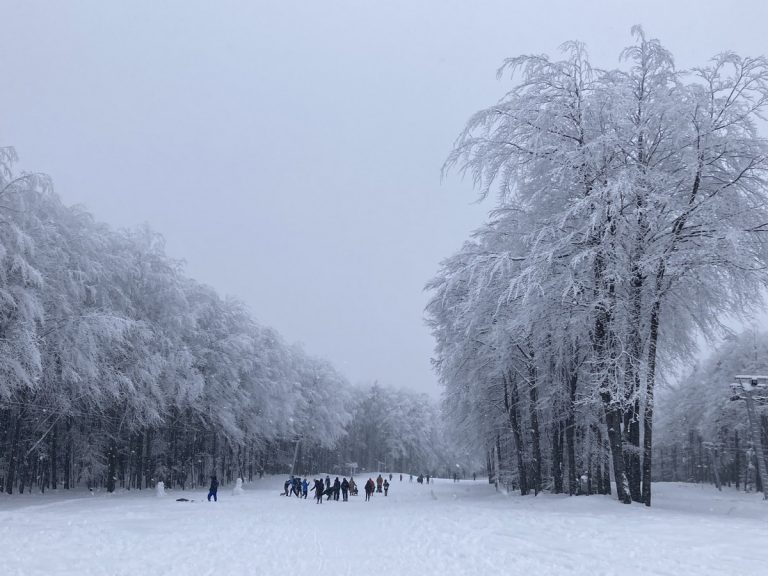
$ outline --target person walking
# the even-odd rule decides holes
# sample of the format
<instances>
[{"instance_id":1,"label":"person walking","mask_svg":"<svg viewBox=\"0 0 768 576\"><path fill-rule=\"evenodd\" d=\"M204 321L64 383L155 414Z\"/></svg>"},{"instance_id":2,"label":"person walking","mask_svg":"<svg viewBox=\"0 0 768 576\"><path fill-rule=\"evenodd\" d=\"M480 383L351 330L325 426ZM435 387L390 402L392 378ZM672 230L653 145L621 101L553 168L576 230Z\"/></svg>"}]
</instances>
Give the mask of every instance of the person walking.
<instances>
[{"instance_id":1,"label":"person walking","mask_svg":"<svg viewBox=\"0 0 768 576\"><path fill-rule=\"evenodd\" d=\"M343 502L347 502L348 500L348 494L350 485L346 478L344 478L340 485L342 494Z\"/></svg>"},{"instance_id":2,"label":"person walking","mask_svg":"<svg viewBox=\"0 0 768 576\"><path fill-rule=\"evenodd\" d=\"M382 487L383 479L381 475L382 474L379 474L376 481L376 490L379 494L380 493L382 492Z\"/></svg>"},{"instance_id":3,"label":"person walking","mask_svg":"<svg viewBox=\"0 0 768 576\"><path fill-rule=\"evenodd\" d=\"M302 491L303 499L306 499L308 495L308 488L309 484L306 478L302 480L301 488L302 486Z\"/></svg>"},{"instance_id":4,"label":"person walking","mask_svg":"<svg viewBox=\"0 0 768 576\"><path fill-rule=\"evenodd\" d=\"M208 494L207 499L210 503L212 497L214 500L214 502L217 502L217 492L219 484L216 475L211 475L211 481Z\"/></svg>"},{"instance_id":5,"label":"person walking","mask_svg":"<svg viewBox=\"0 0 768 576\"><path fill-rule=\"evenodd\" d=\"M375 488L374 481L370 478L369 478L364 487L366 496L366 501L370 501L370 500Z\"/></svg>"},{"instance_id":6,"label":"person walking","mask_svg":"<svg viewBox=\"0 0 768 576\"><path fill-rule=\"evenodd\" d=\"M384 495L387 496L389 487L390 487L390 483L385 479L383 483Z\"/></svg>"},{"instance_id":7,"label":"person walking","mask_svg":"<svg viewBox=\"0 0 768 576\"><path fill-rule=\"evenodd\" d=\"M338 501L339 500L340 490L341 484L338 477L336 477L333 484L333 497L334 501Z\"/></svg>"},{"instance_id":8,"label":"person walking","mask_svg":"<svg viewBox=\"0 0 768 576\"><path fill-rule=\"evenodd\" d=\"M323 499L324 485L322 479L314 479L314 487L311 489L315 491L315 499L317 504L321 504Z\"/></svg>"}]
</instances>

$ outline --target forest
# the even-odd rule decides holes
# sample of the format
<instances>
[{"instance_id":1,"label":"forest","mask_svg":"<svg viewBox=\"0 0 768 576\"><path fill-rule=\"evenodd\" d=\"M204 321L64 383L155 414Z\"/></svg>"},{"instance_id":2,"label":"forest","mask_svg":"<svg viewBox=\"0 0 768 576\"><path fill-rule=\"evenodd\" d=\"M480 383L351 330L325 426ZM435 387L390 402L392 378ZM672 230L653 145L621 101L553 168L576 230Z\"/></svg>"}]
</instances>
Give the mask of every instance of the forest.
<instances>
[{"instance_id":1,"label":"forest","mask_svg":"<svg viewBox=\"0 0 768 576\"><path fill-rule=\"evenodd\" d=\"M768 144L759 132L768 97L768 60L726 52L691 70L677 70L672 53L635 26L632 43L620 54L621 67L607 70L592 67L585 45L574 41L564 44L560 61L538 54L506 59L497 76L514 83L498 102L474 114L458 137L444 168L470 178L482 200L494 194L498 199L486 224L445 261L429 286L428 318L437 343L435 363L444 389L445 414L473 447L486 454L489 471L523 494L545 491L573 494L612 493L623 503L652 503L651 479L701 480L704 456L697 456L694 471L683 472L682 449L704 453L697 438L737 444L730 457L744 456L748 441L735 423L745 412L717 425L722 398L736 374L749 374L749 366L734 359L715 378L712 363L704 365L669 397L671 424L665 425L664 452L654 442L658 384L690 369L701 341L715 341L727 331L726 318L748 320L761 311L768 274L768 198L767 192ZM679 400L686 395L698 400L699 409ZM679 463L668 460L678 445ZM711 383L705 394L700 389L702 378ZM666 455L663 469L653 460Z\"/></svg>"},{"instance_id":2,"label":"forest","mask_svg":"<svg viewBox=\"0 0 768 576\"><path fill-rule=\"evenodd\" d=\"M260 325L241 303L185 276L183 264L166 256L162 237L147 227L116 231L94 219L83 207L65 207L44 174L13 172L17 159L14 148L0 148L0 487L6 494L82 486L112 490L153 487L161 479L168 488L193 488L208 482L209 474L217 474L225 483L263 473L343 472L352 461L365 471L385 465L417 473L436 472L457 463L443 434L436 404L426 395L379 386L353 386L328 362L284 341L276 330Z\"/></svg>"},{"instance_id":3,"label":"forest","mask_svg":"<svg viewBox=\"0 0 768 576\"><path fill-rule=\"evenodd\" d=\"M480 200L497 197L486 223L443 263L427 287L426 321L435 338L434 366L444 391L440 405L425 395L380 385L353 386L331 363L289 343L242 304L186 276L183 263L167 256L162 236L147 227L114 231L81 207L65 207L46 175L16 171L16 150L0 147L0 488L8 494L82 486L112 490L149 488L162 479L167 488L195 488L216 473L225 483L260 475L382 469L447 476L485 470L491 483L521 493L614 494L620 502L652 504L651 480L702 481L761 489L759 444L745 423L744 405L728 386L736 374L768 372L766 336L753 332L730 336L713 357L692 367L701 344L730 333L727 322L761 313L768 276L768 144L759 131L768 97L768 60L721 53L699 68L677 70L671 52L637 26L616 70L593 68L583 43L564 43L560 60L534 54L506 59L497 74L513 84L499 101L471 116L443 167L471 179ZM760 436L768 447L768 419L758 398ZM660 416L656 415L659 386L685 375L661 397Z\"/></svg>"}]
</instances>

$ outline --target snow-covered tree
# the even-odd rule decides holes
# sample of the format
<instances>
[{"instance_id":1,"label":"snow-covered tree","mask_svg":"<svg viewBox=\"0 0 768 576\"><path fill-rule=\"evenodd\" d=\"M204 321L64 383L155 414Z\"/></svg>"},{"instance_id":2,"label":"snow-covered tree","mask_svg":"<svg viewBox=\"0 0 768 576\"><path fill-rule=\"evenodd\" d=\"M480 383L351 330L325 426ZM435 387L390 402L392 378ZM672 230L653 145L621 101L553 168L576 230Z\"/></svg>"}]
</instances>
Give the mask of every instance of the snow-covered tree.
<instances>
[{"instance_id":1,"label":"snow-covered tree","mask_svg":"<svg viewBox=\"0 0 768 576\"><path fill-rule=\"evenodd\" d=\"M557 61L544 56L523 56L506 60L498 75L512 74L517 82L498 103L473 115L445 165L470 174L482 197L498 189L499 205L494 221L477 233L481 240L461 253L457 267L449 262L430 286L436 293L428 309L438 341L437 362L449 392L467 385L467 377L445 368L452 362L478 363L488 373L483 351L473 350L475 334L492 334L498 373L512 370L524 378L531 440L520 444L531 456L535 484L542 468L539 415L553 419L544 425L556 439L552 446L554 484L559 485L561 431L573 428L569 415L583 406L585 436L596 436L598 450L607 436L619 500L650 503L654 398L658 367L690 356L697 333L717 333L723 313L742 314L760 305L759 287L765 285L768 254L763 237L768 216L765 190L768 146L755 127L768 98L768 62L763 58L743 58L727 52L687 74L676 71L670 52L635 27L635 42L620 55L627 67L607 71L592 68L583 44L572 42L563 45L565 59ZM456 341L461 353L443 344Z\"/></svg>"}]
</instances>

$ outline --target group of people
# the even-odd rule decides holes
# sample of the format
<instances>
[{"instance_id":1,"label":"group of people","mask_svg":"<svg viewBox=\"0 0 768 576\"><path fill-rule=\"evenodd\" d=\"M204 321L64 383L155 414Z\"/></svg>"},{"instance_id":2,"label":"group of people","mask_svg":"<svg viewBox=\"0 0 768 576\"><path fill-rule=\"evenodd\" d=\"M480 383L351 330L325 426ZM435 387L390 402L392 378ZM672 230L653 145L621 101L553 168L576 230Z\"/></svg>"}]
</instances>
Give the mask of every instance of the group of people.
<instances>
[{"instance_id":1,"label":"group of people","mask_svg":"<svg viewBox=\"0 0 768 576\"><path fill-rule=\"evenodd\" d=\"M340 497L346 502L349 495L357 495L358 491L355 481L351 476L348 481L345 477L341 482L337 476L332 484L330 476L326 476L325 483L322 478L312 480L314 485L310 489L308 480L305 477L303 480L298 477L292 476L284 483L284 490L283 495L288 496L294 495L299 498L307 499L309 491L314 491L314 497L317 503L322 503L323 496L327 496L327 500L332 500L338 501Z\"/></svg>"},{"instance_id":2,"label":"group of people","mask_svg":"<svg viewBox=\"0 0 768 576\"><path fill-rule=\"evenodd\" d=\"M385 496L387 496L390 485L390 482L379 474L377 478L375 484L372 478L369 478L365 485L365 489L366 501L369 501L374 492L382 493L382 489ZM392 476L390 473L389 478L391 481Z\"/></svg>"},{"instance_id":3,"label":"group of people","mask_svg":"<svg viewBox=\"0 0 768 576\"><path fill-rule=\"evenodd\" d=\"M322 504L324 496L329 500L339 501L341 496L342 501L347 502L349 496L356 496L358 492L357 485L351 476L348 481L345 477L340 481L338 476L332 483L329 475L327 475L324 482L322 478L315 478L311 489L306 478L302 479L293 475L285 481L283 495L289 497L293 495L297 497L307 499L309 491L314 491L314 498L317 504ZM368 479L364 486L367 502L374 492L383 493L387 497L390 486L390 482L379 474L375 482L372 478ZM392 476L390 473L390 481Z\"/></svg>"}]
</instances>

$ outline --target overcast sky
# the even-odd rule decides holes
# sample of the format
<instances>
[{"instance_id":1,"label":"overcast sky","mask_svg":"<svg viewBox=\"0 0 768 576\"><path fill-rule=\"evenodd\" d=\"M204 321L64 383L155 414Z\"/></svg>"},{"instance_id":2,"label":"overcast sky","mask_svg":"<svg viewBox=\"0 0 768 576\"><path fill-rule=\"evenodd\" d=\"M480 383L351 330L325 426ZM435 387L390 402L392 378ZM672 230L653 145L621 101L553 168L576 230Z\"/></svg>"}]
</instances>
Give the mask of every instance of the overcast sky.
<instances>
[{"instance_id":1,"label":"overcast sky","mask_svg":"<svg viewBox=\"0 0 768 576\"><path fill-rule=\"evenodd\" d=\"M453 175L441 183L440 168L456 136L471 113L495 102L509 85L494 78L502 58L525 53L555 53L559 44L568 39L585 40L597 65L615 66L620 49L630 41L629 28L637 22L674 52L679 67L701 64L714 53L728 49L750 56L768 52L764 31L768 18L768 0L525 1L388 0L370 1L130 1L0 0L0 145L15 145L25 168L48 172L66 203L83 203L100 219L120 228L147 222L166 237L169 255L186 260L189 275L247 303L257 319L278 329L290 341L301 341L310 353L327 357L354 382L373 380L436 394L438 389L429 361L433 344L423 320L424 284L484 217L491 204L477 205L470 184Z\"/></svg>"}]
</instances>

